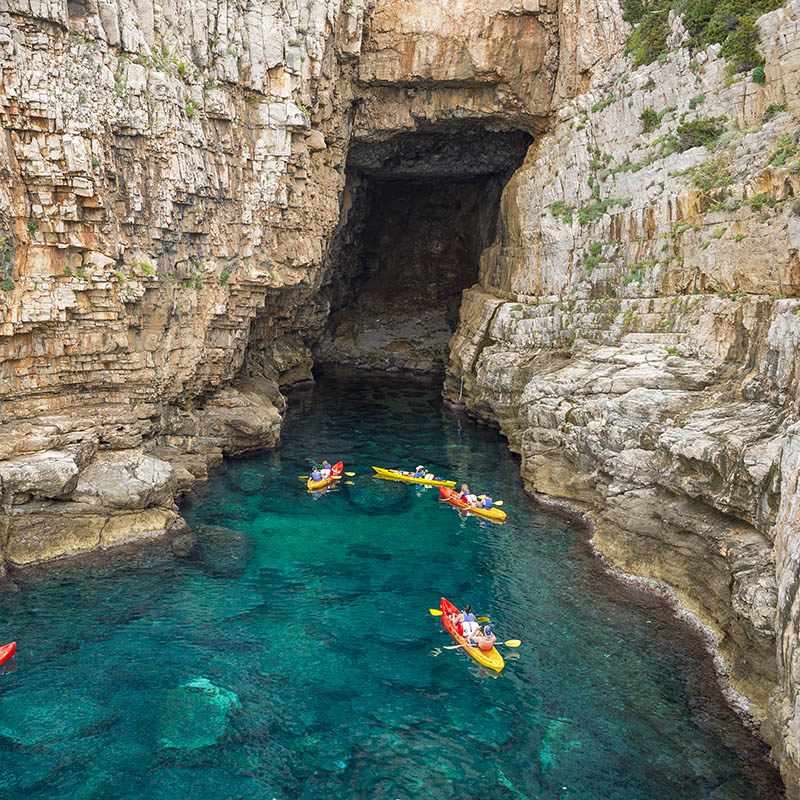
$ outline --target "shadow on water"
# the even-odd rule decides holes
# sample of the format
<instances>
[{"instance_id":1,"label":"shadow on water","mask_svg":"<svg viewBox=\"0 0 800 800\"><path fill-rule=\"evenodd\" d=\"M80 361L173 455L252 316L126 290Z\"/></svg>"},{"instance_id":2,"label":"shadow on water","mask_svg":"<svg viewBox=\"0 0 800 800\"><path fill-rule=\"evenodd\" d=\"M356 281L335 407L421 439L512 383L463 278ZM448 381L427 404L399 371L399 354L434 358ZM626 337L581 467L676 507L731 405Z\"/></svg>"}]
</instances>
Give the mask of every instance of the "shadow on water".
<instances>
[{"instance_id":1,"label":"shadow on water","mask_svg":"<svg viewBox=\"0 0 800 800\"><path fill-rule=\"evenodd\" d=\"M657 598L626 588L604 573L579 527L536 508L521 487L518 464L498 434L443 409L434 382L336 371L322 376L315 392L292 392L280 450L226 462L215 478L182 505L199 541L190 558L177 560L157 549L114 561L82 560L22 577L20 594L0 596L3 636L20 641L15 673L0 675L0 794L24 798L296 798L546 798L774 800L783 794L763 749L724 702L701 642ZM427 611L444 595L490 616L500 639L522 638L501 675L486 672L463 652L443 649L453 641ZM509 522L495 527L438 502L438 492L372 478L371 465L413 468L418 463L503 499ZM322 458L341 460L357 475L335 492L311 496L297 477Z\"/></svg>"}]
</instances>

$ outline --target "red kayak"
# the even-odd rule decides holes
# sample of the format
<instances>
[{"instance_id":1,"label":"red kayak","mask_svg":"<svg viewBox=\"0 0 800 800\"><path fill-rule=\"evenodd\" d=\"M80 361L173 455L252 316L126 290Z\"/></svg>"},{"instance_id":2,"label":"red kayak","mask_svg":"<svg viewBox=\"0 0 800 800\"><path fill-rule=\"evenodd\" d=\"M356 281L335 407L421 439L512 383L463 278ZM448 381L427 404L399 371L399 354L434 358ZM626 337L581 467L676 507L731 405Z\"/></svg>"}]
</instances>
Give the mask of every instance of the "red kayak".
<instances>
[{"instance_id":1,"label":"red kayak","mask_svg":"<svg viewBox=\"0 0 800 800\"><path fill-rule=\"evenodd\" d=\"M481 516L494 522L503 522L506 518L506 513L497 507L487 509L471 505L460 499L459 493L444 486L439 486L440 496L450 504L461 510Z\"/></svg>"},{"instance_id":2,"label":"red kayak","mask_svg":"<svg viewBox=\"0 0 800 800\"><path fill-rule=\"evenodd\" d=\"M0 650L0 665L4 663L13 657L15 653L16 649L16 642L12 642L4 646Z\"/></svg>"}]
</instances>

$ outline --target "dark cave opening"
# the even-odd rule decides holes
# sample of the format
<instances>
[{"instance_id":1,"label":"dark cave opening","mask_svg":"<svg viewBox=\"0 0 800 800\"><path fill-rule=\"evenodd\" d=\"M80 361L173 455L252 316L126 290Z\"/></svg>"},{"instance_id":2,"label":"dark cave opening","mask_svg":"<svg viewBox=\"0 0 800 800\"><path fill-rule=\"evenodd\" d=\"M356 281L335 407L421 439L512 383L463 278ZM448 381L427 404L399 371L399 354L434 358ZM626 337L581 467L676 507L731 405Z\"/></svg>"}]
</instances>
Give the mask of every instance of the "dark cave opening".
<instances>
[{"instance_id":1,"label":"dark cave opening","mask_svg":"<svg viewBox=\"0 0 800 800\"><path fill-rule=\"evenodd\" d=\"M468 124L399 135L380 142L355 142L350 149L347 165L347 184L341 201L342 217L325 256L325 278L321 293L330 310L324 334L314 353L316 363L352 364L361 368L429 372L443 368L448 344L457 324L461 293L478 280L481 253L494 240L501 193L505 184L523 160L532 139L523 131L491 131Z\"/></svg>"}]
</instances>

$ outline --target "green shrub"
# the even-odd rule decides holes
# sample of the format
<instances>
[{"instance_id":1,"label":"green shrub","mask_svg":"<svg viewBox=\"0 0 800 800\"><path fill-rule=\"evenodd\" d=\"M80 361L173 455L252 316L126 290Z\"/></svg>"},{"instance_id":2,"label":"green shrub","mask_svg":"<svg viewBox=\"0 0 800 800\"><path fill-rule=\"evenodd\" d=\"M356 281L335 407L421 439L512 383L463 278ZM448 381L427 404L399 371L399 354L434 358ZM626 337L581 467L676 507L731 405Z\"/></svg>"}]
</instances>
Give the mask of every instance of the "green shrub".
<instances>
[{"instance_id":1,"label":"green shrub","mask_svg":"<svg viewBox=\"0 0 800 800\"><path fill-rule=\"evenodd\" d=\"M755 21L761 14L783 6L786 0L717 0L623 0L624 19L634 25L633 31L627 42L627 51L632 54L635 66L655 61L667 51L667 39L669 32L667 21L670 10L683 14L683 23L689 35L689 46L695 49L705 49L709 44L722 43L721 55L729 61L729 68L733 73L751 70L762 65L764 61L756 49L759 39Z\"/></svg>"},{"instance_id":2,"label":"green shrub","mask_svg":"<svg viewBox=\"0 0 800 800\"><path fill-rule=\"evenodd\" d=\"M196 107L196 103L192 100L187 100L185 107L185 111L187 118L191 119L195 113Z\"/></svg>"},{"instance_id":3,"label":"green shrub","mask_svg":"<svg viewBox=\"0 0 800 800\"><path fill-rule=\"evenodd\" d=\"M564 201L557 201L549 205L549 209L551 213L554 216L561 219L563 223L571 225L573 221L573 208L566 205Z\"/></svg>"},{"instance_id":4,"label":"green shrub","mask_svg":"<svg viewBox=\"0 0 800 800\"><path fill-rule=\"evenodd\" d=\"M715 190L730 185L733 179L728 169L728 163L726 159L720 158L713 158L690 170L692 178L692 183L700 189L705 195Z\"/></svg>"},{"instance_id":5,"label":"green shrub","mask_svg":"<svg viewBox=\"0 0 800 800\"><path fill-rule=\"evenodd\" d=\"M779 104L770 104L765 110L762 116L762 125L768 122L778 114L787 111L787 103L786 102Z\"/></svg>"},{"instance_id":6,"label":"green shrub","mask_svg":"<svg viewBox=\"0 0 800 800\"><path fill-rule=\"evenodd\" d=\"M0 281L0 290L7 292L13 290L15 285L12 279L8 278L3 279L5 280Z\"/></svg>"},{"instance_id":7,"label":"green shrub","mask_svg":"<svg viewBox=\"0 0 800 800\"><path fill-rule=\"evenodd\" d=\"M592 112L598 112L604 109L618 100L613 94L612 94L599 101L592 106Z\"/></svg>"},{"instance_id":8,"label":"green shrub","mask_svg":"<svg viewBox=\"0 0 800 800\"><path fill-rule=\"evenodd\" d=\"M769 162L771 166L781 167L785 165L786 161L797 153L800 150L790 135L784 135L777 141L778 147L772 154Z\"/></svg>"},{"instance_id":9,"label":"green shrub","mask_svg":"<svg viewBox=\"0 0 800 800\"><path fill-rule=\"evenodd\" d=\"M723 118L699 118L689 122L685 122L678 126L676 133L681 151L700 146L710 146L714 144L724 130Z\"/></svg>"},{"instance_id":10,"label":"green shrub","mask_svg":"<svg viewBox=\"0 0 800 800\"><path fill-rule=\"evenodd\" d=\"M599 256L602 251L603 246L602 242L593 242L589 245L588 249L591 256Z\"/></svg>"},{"instance_id":11,"label":"green shrub","mask_svg":"<svg viewBox=\"0 0 800 800\"><path fill-rule=\"evenodd\" d=\"M96 157L93 156L91 159L92 166L97 168L100 164L100 160Z\"/></svg>"},{"instance_id":12,"label":"green shrub","mask_svg":"<svg viewBox=\"0 0 800 800\"><path fill-rule=\"evenodd\" d=\"M230 271L227 269L223 269L219 277L219 281L222 286L226 285L230 276Z\"/></svg>"},{"instance_id":13,"label":"green shrub","mask_svg":"<svg viewBox=\"0 0 800 800\"><path fill-rule=\"evenodd\" d=\"M689 108L692 110L696 109L698 105L699 105L705 101L706 97L705 93L702 93L690 99L689 104Z\"/></svg>"},{"instance_id":14,"label":"green shrub","mask_svg":"<svg viewBox=\"0 0 800 800\"><path fill-rule=\"evenodd\" d=\"M642 133L648 133L658 127L660 121L658 113L653 108L648 108L641 113L639 118L642 124Z\"/></svg>"},{"instance_id":15,"label":"green shrub","mask_svg":"<svg viewBox=\"0 0 800 800\"><path fill-rule=\"evenodd\" d=\"M29 219L27 223L27 227L29 234L33 235L38 229L38 222L33 219Z\"/></svg>"},{"instance_id":16,"label":"green shrub","mask_svg":"<svg viewBox=\"0 0 800 800\"><path fill-rule=\"evenodd\" d=\"M624 206L630 204L630 199L611 198L607 198L603 200L595 200L578 210L578 221L581 226L595 221L604 215L612 206L619 205Z\"/></svg>"},{"instance_id":17,"label":"green shrub","mask_svg":"<svg viewBox=\"0 0 800 800\"><path fill-rule=\"evenodd\" d=\"M753 69L751 75L751 79L755 82L759 84L764 84L766 80L766 76L764 68L761 64Z\"/></svg>"}]
</instances>

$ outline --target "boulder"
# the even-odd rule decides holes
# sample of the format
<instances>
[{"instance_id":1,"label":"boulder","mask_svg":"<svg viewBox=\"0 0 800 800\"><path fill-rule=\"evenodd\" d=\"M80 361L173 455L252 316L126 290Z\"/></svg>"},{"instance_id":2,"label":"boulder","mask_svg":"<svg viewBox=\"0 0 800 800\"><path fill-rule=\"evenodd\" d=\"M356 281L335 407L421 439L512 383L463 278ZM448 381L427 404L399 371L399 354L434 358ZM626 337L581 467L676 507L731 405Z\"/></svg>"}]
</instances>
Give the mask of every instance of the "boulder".
<instances>
[{"instance_id":1,"label":"boulder","mask_svg":"<svg viewBox=\"0 0 800 800\"><path fill-rule=\"evenodd\" d=\"M205 566L211 574L220 577L233 577L243 573L253 556L255 548L255 541L249 534L226 528L214 526L201 526L196 531L199 544L200 556Z\"/></svg>"},{"instance_id":2,"label":"boulder","mask_svg":"<svg viewBox=\"0 0 800 800\"><path fill-rule=\"evenodd\" d=\"M0 496L11 502L21 495L31 495L36 499L66 497L74 490L78 480L78 467L73 456L68 453L57 451L46 451L39 453L0 461Z\"/></svg>"},{"instance_id":3,"label":"boulder","mask_svg":"<svg viewBox=\"0 0 800 800\"><path fill-rule=\"evenodd\" d=\"M232 691L216 686L205 678L196 678L175 689L169 691L160 708L157 726L159 737L158 742L163 748L182 750L193 750L215 744L221 737L227 727L229 717L233 711L243 708L238 696Z\"/></svg>"},{"instance_id":4,"label":"boulder","mask_svg":"<svg viewBox=\"0 0 800 800\"><path fill-rule=\"evenodd\" d=\"M99 456L81 474L71 498L77 501L107 508L132 509L142 509L156 505L171 505L173 486L173 469L168 462L135 450L106 453Z\"/></svg>"}]
</instances>

